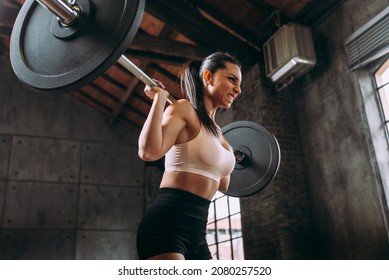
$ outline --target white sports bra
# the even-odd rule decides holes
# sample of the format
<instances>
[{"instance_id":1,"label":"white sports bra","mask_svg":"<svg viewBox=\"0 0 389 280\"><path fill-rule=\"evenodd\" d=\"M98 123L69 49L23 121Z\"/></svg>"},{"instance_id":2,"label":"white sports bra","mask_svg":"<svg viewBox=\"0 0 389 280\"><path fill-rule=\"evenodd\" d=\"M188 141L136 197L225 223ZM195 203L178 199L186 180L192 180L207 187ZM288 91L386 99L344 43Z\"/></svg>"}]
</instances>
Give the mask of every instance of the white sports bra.
<instances>
[{"instance_id":1,"label":"white sports bra","mask_svg":"<svg viewBox=\"0 0 389 280\"><path fill-rule=\"evenodd\" d=\"M200 131L196 137L190 141L186 143L174 145L167 153L165 157L165 171L180 171L193 173L205 176L219 183L221 178L227 176L233 171L235 164L235 157L231 146L228 150L222 145L217 137L207 132L202 125Z\"/></svg>"}]
</instances>

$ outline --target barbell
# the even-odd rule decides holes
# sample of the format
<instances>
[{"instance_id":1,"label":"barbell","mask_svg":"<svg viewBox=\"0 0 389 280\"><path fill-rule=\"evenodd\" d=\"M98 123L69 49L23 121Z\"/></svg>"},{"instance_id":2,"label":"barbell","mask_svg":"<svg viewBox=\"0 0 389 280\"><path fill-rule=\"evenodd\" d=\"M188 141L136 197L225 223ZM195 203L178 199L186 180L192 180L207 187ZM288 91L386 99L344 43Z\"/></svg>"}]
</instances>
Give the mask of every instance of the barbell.
<instances>
[{"instance_id":1,"label":"barbell","mask_svg":"<svg viewBox=\"0 0 389 280\"><path fill-rule=\"evenodd\" d=\"M145 0L115 0L114 4L106 0L27 0L23 5L15 21L10 40L10 58L13 69L17 77L23 82L35 90L50 93L65 93L77 89L90 83L101 75L116 62L121 65L146 85L159 86L155 82L125 56L123 54L132 41L138 29L144 12ZM278 142L274 135L264 127L256 123L247 121L238 121L225 126L222 131L227 140L234 149L236 164L231 176L230 186L227 195L239 197L251 195L262 189L273 179L277 172L280 164L280 150ZM168 102L173 103L176 99L169 94Z\"/></svg>"}]
</instances>

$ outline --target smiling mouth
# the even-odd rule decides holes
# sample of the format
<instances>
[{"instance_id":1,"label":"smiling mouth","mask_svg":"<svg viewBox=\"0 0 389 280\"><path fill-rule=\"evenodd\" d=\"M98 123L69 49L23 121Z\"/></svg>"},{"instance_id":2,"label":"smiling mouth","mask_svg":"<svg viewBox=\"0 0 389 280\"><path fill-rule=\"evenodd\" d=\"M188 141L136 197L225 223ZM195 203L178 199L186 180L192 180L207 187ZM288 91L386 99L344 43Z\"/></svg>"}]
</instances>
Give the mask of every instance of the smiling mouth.
<instances>
[{"instance_id":1,"label":"smiling mouth","mask_svg":"<svg viewBox=\"0 0 389 280\"><path fill-rule=\"evenodd\" d=\"M229 99L231 99L231 101L234 101L235 99L235 95L229 94L228 95Z\"/></svg>"}]
</instances>

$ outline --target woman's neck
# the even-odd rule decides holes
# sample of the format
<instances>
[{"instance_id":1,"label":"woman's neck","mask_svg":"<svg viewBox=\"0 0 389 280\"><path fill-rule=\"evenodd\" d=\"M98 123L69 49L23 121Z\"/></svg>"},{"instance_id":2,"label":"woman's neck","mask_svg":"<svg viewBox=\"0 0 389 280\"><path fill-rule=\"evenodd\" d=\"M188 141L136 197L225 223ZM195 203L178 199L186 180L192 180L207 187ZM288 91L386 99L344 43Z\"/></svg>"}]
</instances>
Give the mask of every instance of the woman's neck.
<instances>
[{"instance_id":1,"label":"woman's neck","mask_svg":"<svg viewBox=\"0 0 389 280\"><path fill-rule=\"evenodd\" d=\"M215 119L217 108L212 105L211 101L207 100L204 100L205 107L208 114L210 118L214 121L215 121Z\"/></svg>"}]
</instances>

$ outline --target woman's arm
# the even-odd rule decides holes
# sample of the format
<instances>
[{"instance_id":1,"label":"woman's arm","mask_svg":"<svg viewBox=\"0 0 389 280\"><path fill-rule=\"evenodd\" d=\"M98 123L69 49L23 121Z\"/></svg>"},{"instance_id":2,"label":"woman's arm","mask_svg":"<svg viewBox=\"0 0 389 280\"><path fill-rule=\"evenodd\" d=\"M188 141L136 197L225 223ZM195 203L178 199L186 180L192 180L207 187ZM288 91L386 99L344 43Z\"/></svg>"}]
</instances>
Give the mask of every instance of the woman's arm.
<instances>
[{"instance_id":1,"label":"woman's arm","mask_svg":"<svg viewBox=\"0 0 389 280\"><path fill-rule=\"evenodd\" d=\"M154 161L159 159L164 156L169 149L173 146L180 132L185 126L186 124L184 119L177 107L177 104L172 104L165 110L166 101L169 93L164 89L157 87L150 87L146 86L145 92L153 101L150 111L141 131L138 142L139 149L138 153L141 159L148 161Z\"/></svg>"}]
</instances>

